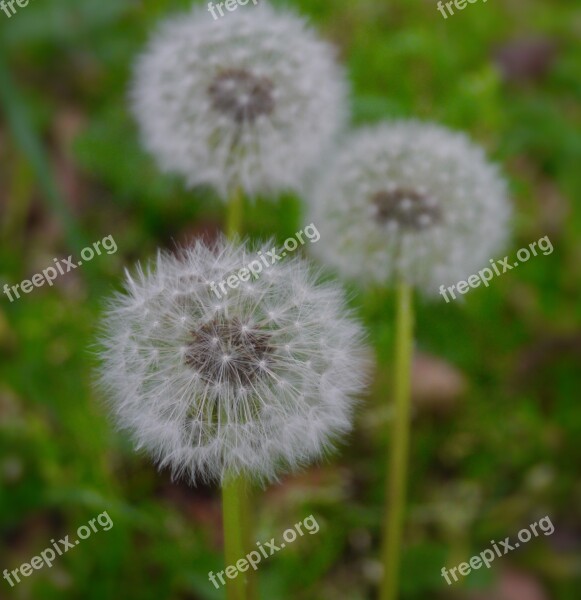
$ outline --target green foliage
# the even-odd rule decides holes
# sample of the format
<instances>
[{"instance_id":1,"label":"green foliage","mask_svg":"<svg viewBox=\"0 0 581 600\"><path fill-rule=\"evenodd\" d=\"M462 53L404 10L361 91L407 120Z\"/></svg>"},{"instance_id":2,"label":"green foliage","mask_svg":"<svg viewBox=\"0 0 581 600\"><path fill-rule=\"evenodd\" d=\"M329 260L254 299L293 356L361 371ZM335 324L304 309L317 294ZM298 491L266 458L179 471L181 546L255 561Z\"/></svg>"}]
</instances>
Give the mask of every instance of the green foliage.
<instances>
[{"instance_id":1,"label":"green foliage","mask_svg":"<svg viewBox=\"0 0 581 600\"><path fill-rule=\"evenodd\" d=\"M106 509L116 523L110 531L97 533L13 590L0 579L0 598L220 599L225 596L208 582L208 571L221 571L219 490L202 487L191 490L161 474L109 424L102 400L93 388L95 329L105 296L118 285L124 268L151 257L158 247L172 248L198 234L212 235L220 226L224 211L209 190L185 190L180 180L160 174L142 149L126 102L132 62L158 18L189 5L186 1L33 0L10 20L0 13L3 60L9 65L17 96L3 95L9 105L27 109L2 115L0 284L15 284L71 252L76 233L63 215L70 213L83 239L94 241L113 234L120 252L94 259L90 269L95 282L88 287L86 270L75 272L12 303L3 295L0 304L0 570L15 568ZM581 102L581 56L571 1L478 2L444 21L433 2L390 3L367 0L291 0L277 3L300 8L338 47L352 85L353 124L371 124L385 118L420 117L470 132L503 167L509 177L517 214L511 253L548 234L555 253L535 258L453 304L419 301L417 348L462 370L469 388L452 410L434 413L420 408L414 422L410 492L402 598L450 597L439 570L464 560L545 514L550 514L560 538L572 540L573 552L562 552L551 538L541 538L501 561L533 572L558 600L573 598L579 587L581 512L579 391L581 387L580 210ZM269 540L313 512L322 529L261 564L262 598L369 598L375 582L384 492L387 400L375 391L359 408L357 430L331 461L300 476L286 478L261 500L256 540ZM547 36L557 44L556 59L543 78L522 83L505 81L493 57L497 48L528 33ZM390 382L392 294L352 289L353 304L367 324L378 356L377 381ZM263 199L247 209L247 234L284 240L304 224L300 198L287 196L274 206ZM14 113L43 146L34 163L14 128ZM468 587L486 588L500 573L498 566L468 578ZM64 196L56 199L46 179L55 176Z\"/></svg>"}]
</instances>

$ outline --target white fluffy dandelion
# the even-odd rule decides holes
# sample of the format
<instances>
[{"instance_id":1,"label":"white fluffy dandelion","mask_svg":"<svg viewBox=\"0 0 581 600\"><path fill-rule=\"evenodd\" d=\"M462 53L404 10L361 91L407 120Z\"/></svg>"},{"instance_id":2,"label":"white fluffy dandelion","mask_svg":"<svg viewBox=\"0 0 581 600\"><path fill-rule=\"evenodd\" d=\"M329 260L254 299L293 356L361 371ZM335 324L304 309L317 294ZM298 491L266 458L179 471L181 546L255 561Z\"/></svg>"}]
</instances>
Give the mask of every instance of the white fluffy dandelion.
<instances>
[{"instance_id":1,"label":"white fluffy dandelion","mask_svg":"<svg viewBox=\"0 0 581 600\"><path fill-rule=\"evenodd\" d=\"M429 295L437 294L439 286L456 283L485 266L506 241L511 212L505 183L497 168L488 162L482 149L475 145L464 135L434 124L410 121L387 124L354 133L346 140L319 179L312 193L312 217L321 232L321 239L314 249L320 257L349 277L358 278L368 283L383 284L400 278Z\"/></svg>"},{"instance_id":2,"label":"white fluffy dandelion","mask_svg":"<svg viewBox=\"0 0 581 600\"><path fill-rule=\"evenodd\" d=\"M308 169L319 159L344 121L346 90L343 74L335 62L333 48L319 39L303 19L291 13L278 11L265 4L254 7L241 8L214 22L205 9L195 7L191 13L171 19L162 25L137 64L132 94L134 112L140 125L145 146L156 158L162 169L184 175L189 185L208 184L217 189L224 198L234 188L241 188L249 195L299 188Z\"/></svg>"},{"instance_id":3,"label":"white fluffy dandelion","mask_svg":"<svg viewBox=\"0 0 581 600\"><path fill-rule=\"evenodd\" d=\"M102 379L121 427L130 430L138 445L148 450L161 466L170 466L175 475L186 475L192 480L223 479L233 474L272 480L280 469L291 469L319 457L338 434L349 430L354 397L362 390L367 357L362 345L362 330L347 311L341 291L334 283L320 283L307 262L297 258L270 266L259 279L243 282L220 300L211 287L249 264L257 256L246 246L220 241L212 249L198 243L177 257L159 253L156 264L127 278L124 291L112 299L104 324Z\"/></svg>"}]
</instances>

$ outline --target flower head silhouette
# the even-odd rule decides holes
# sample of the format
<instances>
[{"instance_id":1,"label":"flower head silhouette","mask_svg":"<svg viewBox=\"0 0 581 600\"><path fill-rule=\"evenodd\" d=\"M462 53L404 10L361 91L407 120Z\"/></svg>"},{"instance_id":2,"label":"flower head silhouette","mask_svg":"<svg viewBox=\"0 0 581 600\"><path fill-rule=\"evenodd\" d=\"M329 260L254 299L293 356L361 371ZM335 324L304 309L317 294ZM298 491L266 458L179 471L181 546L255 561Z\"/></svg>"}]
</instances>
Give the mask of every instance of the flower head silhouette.
<instances>
[{"instance_id":1,"label":"flower head silhouette","mask_svg":"<svg viewBox=\"0 0 581 600\"><path fill-rule=\"evenodd\" d=\"M256 257L246 246L220 240L212 249L199 242L178 256L159 254L156 264L127 277L124 291L113 298L104 321L102 383L108 392L119 425L131 431L139 446L146 448L162 466L169 465L175 474L197 479L223 479L227 473L244 474L264 480L272 480L280 469L291 469L319 457L339 433L349 430L354 396L363 389L367 360L362 343L362 330L346 309L341 290L334 283L321 283L305 259L293 258L272 266L259 279L243 282L220 300L211 289L211 283L238 271Z\"/></svg>"},{"instance_id":2,"label":"flower head silhouette","mask_svg":"<svg viewBox=\"0 0 581 600\"><path fill-rule=\"evenodd\" d=\"M233 188L240 188L250 196L300 188L307 170L322 155L345 119L346 84L342 72L336 64L332 47L319 39L303 19L289 12L278 11L265 4L246 10L240 9L217 21L209 20L207 11L197 7L190 13L164 22L136 65L132 96L133 109L139 123L144 143L164 170L182 174L190 185L207 184L213 186L225 199Z\"/></svg>"}]
</instances>

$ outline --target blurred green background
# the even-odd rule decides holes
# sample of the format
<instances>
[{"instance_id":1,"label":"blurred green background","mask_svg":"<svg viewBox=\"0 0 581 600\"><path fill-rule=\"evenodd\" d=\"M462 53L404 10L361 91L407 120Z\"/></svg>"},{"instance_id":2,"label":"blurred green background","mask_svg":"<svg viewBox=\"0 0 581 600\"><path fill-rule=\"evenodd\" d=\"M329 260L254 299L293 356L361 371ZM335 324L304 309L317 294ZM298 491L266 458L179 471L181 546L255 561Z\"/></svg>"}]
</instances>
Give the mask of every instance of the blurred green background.
<instances>
[{"instance_id":1,"label":"blurred green background","mask_svg":"<svg viewBox=\"0 0 581 600\"><path fill-rule=\"evenodd\" d=\"M445 21L433 0L297 0L287 3L311 18L324 37L336 43L353 87L352 110L355 125L414 115L469 132L504 169L510 180L515 212L513 252L548 234L555 248L466 296L464 303L419 302L417 325L410 494L406 527L402 598L465 598L473 600L579 600L581 585L581 240L581 49L581 13L570 0L478 1ZM125 267L200 235L213 236L223 221L222 206L210 192L185 191L180 180L161 176L139 146L136 128L126 104L132 62L158 20L190 4L181 0L33 0L10 19L0 12L0 286L16 283L110 234L120 248L11 303L2 295L0 306L0 571L18 566L107 509L115 527L100 532L14 588L0 579L0 598L43 599L217 600L224 596L208 583L207 572L222 570L220 490L210 487L190 488L155 470L148 458L134 452L128 439L114 430L93 387L94 338L104 298L119 285ZM390 384L393 301L390 294L367 296L352 288L353 304L367 323L378 357L376 383L360 408L355 431L331 460L269 487L260 503L255 540L269 540L313 512L322 530L291 545L260 567L262 599L371 599L380 573L378 553L384 491L389 403L377 390ZM449 588L440 576L441 567L455 565L546 515L551 517L556 533L540 537ZM288 195L274 205L261 200L247 210L247 234L283 240L304 225L300 200Z\"/></svg>"}]
</instances>

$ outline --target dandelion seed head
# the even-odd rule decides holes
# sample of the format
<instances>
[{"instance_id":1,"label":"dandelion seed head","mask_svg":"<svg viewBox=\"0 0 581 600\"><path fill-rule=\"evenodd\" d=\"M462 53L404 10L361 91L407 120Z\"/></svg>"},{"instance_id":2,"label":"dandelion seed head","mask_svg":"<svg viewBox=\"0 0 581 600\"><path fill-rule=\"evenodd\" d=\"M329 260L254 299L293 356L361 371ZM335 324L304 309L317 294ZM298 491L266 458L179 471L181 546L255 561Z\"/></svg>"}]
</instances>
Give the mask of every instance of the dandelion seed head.
<instances>
[{"instance_id":1,"label":"dandelion seed head","mask_svg":"<svg viewBox=\"0 0 581 600\"><path fill-rule=\"evenodd\" d=\"M163 22L136 64L131 94L133 110L140 128L143 143L164 171L181 174L190 186L211 185L224 199L233 188L241 188L251 197L259 193L271 196L286 189L300 189L310 168L329 148L336 134L346 120L346 82L342 71L337 65L333 48L318 38L314 31L303 19L288 11L275 10L265 2L249 11L241 7L226 18L213 21L204 8L196 7L189 13Z\"/></svg>"},{"instance_id":2,"label":"dandelion seed head","mask_svg":"<svg viewBox=\"0 0 581 600\"><path fill-rule=\"evenodd\" d=\"M321 239L312 249L319 257L346 276L369 284L384 285L402 278L428 295L436 295L441 284L450 285L463 280L488 264L489 259L502 249L508 238L511 213L506 184L497 167L486 160L484 152L464 135L437 125L415 121L403 121L360 130L345 139L314 185L311 194L311 217L321 233Z\"/></svg>"},{"instance_id":3,"label":"dandelion seed head","mask_svg":"<svg viewBox=\"0 0 581 600\"><path fill-rule=\"evenodd\" d=\"M266 482L282 471L296 468L320 457L341 434L349 430L354 400L364 387L368 363L361 326L353 318L336 283L322 283L307 261L294 257L270 267L281 271L279 277L252 280L252 292L244 288L228 289L220 311L215 310L216 296L207 282L219 282L246 266L251 252L246 244L233 244L221 239L211 249L200 242L175 256L163 254L145 269L138 268L123 291L112 298L103 322L101 381L120 427L129 431L138 446L147 450L161 466L169 466L176 476L184 476L190 480L222 480L227 473L244 473ZM333 380L333 389L325 381ZM149 309L145 317L143 305Z\"/></svg>"}]
</instances>

